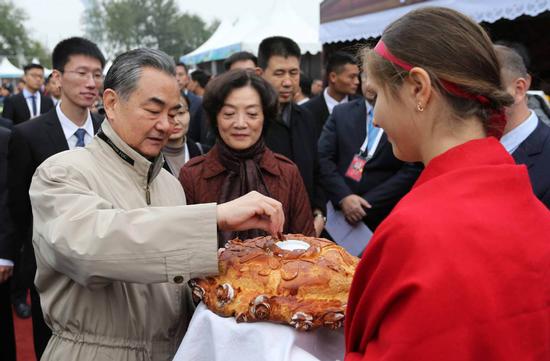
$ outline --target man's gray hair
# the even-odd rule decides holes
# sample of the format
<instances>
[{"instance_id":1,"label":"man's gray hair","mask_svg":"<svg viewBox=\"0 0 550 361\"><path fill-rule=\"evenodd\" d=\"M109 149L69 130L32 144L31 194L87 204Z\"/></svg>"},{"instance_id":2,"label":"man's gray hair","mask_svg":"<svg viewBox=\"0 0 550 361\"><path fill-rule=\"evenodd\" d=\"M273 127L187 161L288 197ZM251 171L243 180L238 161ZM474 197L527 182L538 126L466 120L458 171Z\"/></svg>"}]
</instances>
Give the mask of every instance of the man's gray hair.
<instances>
[{"instance_id":1,"label":"man's gray hair","mask_svg":"<svg viewBox=\"0 0 550 361\"><path fill-rule=\"evenodd\" d=\"M167 54L159 50L146 48L139 48L124 53L118 56L114 61L112 65L109 69L104 81L104 89L113 89L123 100L128 100L130 96L136 88L143 69L147 67L159 70L171 76L175 76L175 63Z\"/></svg>"}]
</instances>

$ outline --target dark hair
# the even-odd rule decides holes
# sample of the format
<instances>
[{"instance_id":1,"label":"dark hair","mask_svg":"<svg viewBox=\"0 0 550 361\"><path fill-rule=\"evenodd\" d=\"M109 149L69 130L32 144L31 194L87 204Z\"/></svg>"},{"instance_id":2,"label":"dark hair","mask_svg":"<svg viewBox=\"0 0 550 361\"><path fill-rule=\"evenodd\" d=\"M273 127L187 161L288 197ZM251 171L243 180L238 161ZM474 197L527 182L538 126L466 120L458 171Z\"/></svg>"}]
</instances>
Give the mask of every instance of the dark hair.
<instances>
[{"instance_id":1,"label":"dark hair","mask_svg":"<svg viewBox=\"0 0 550 361\"><path fill-rule=\"evenodd\" d=\"M302 94L308 97L311 97L311 89L312 81L310 77L305 74L306 73L301 72L300 76L300 80L299 84Z\"/></svg>"},{"instance_id":2,"label":"dark hair","mask_svg":"<svg viewBox=\"0 0 550 361\"><path fill-rule=\"evenodd\" d=\"M516 50L506 46L500 45L495 45L496 54L500 64L501 70L508 72L514 76L515 78L520 77L528 77L528 72L526 66L522 57Z\"/></svg>"},{"instance_id":3,"label":"dark hair","mask_svg":"<svg viewBox=\"0 0 550 361\"><path fill-rule=\"evenodd\" d=\"M242 88L248 86L252 87L258 94L261 100L262 110L264 116L263 133L264 134L270 122L276 119L278 111L278 96L269 82L258 76L253 72L242 69L235 69L222 74L213 79L207 86L203 99L202 105L213 130L219 136L217 125L217 116L224 105L226 99L233 90Z\"/></svg>"},{"instance_id":4,"label":"dark hair","mask_svg":"<svg viewBox=\"0 0 550 361\"><path fill-rule=\"evenodd\" d=\"M237 62L250 60L251 61L256 65L254 66L258 66L258 60L256 56L249 52L245 51L241 51L233 54L225 60L223 64L226 71L230 70L231 66L235 63Z\"/></svg>"},{"instance_id":5,"label":"dark hair","mask_svg":"<svg viewBox=\"0 0 550 361\"><path fill-rule=\"evenodd\" d=\"M70 56L77 55L84 55L96 59L101 63L101 67L104 68L105 64L105 59L102 53L96 44L87 39L79 37L73 37L60 41L54 48L52 55L52 62L53 68L59 71L63 71L65 66L69 61Z\"/></svg>"},{"instance_id":6,"label":"dark hair","mask_svg":"<svg viewBox=\"0 0 550 361\"><path fill-rule=\"evenodd\" d=\"M190 76L192 80L197 82L202 88L206 87L211 78L211 74L209 72L199 69L197 69L192 72Z\"/></svg>"},{"instance_id":7,"label":"dark hair","mask_svg":"<svg viewBox=\"0 0 550 361\"><path fill-rule=\"evenodd\" d=\"M410 12L392 23L385 29L381 39L389 51L397 58L409 64L423 68L429 75L434 88L442 94L458 117L478 116L484 123L486 130L493 130L496 124L491 123L491 115L501 111L502 107L512 103L512 97L502 88L499 65L491 40L482 27L466 16L454 10L436 7L424 7ZM407 76L407 71L387 60L372 50L367 50L364 57L369 76L377 79L388 88L393 96L398 97L398 90ZM458 96L449 92L441 82L451 83L471 95L473 99ZM475 99L475 96L483 96L488 100L488 104L483 104Z\"/></svg>"},{"instance_id":8,"label":"dark hair","mask_svg":"<svg viewBox=\"0 0 550 361\"><path fill-rule=\"evenodd\" d=\"M31 63L32 64L28 64L23 67L24 73L26 74L29 70L34 69L39 69L43 71L44 71L44 67L43 66L39 64Z\"/></svg>"},{"instance_id":9,"label":"dark hair","mask_svg":"<svg viewBox=\"0 0 550 361\"><path fill-rule=\"evenodd\" d=\"M47 85L49 85L47 84L51 81L53 74L53 72L49 74L48 77L47 76L44 84Z\"/></svg>"},{"instance_id":10,"label":"dark hair","mask_svg":"<svg viewBox=\"0 0 550 361\"><path fill-rule=\"evenodd\" d=\"M344 66L348 64L357 65L357 61L355 57L348 53L342 51L338 51L329 56L326 66L326 75L327 79L331 72L340 73L343 69Z\"/></svg>"},{"instance_id":11,"label":"dark hair","mask_svg":"<svg viewBox=\"0 0 550 361\"><path fill-rule=\"evenodd\" d=\"M184 63L180 61L181 62L177 62L175 66L177 67L180 66L184 68L187 74L188 72L188 66Z\"/></svg>"},{"instance_id":12,"label":"dark hair","mask_svg":"<svg viewBox=\"0 0 550 361\"><path fill-rule=\"evenodd\" d=\"M258 63L259 67L265 70L267 67L269 60L272 56L280 56L286 58L291 57L295 57L300 59L301 55L300 49L296 42L289 38L280 36L275 36L264 39L260 44L258 51Z\"/></svg>"},{"instance_id":13,"label":"dark hair","mask_svg":"<svg viewBox=\"0 0 550 361\"><path fill-rule=\"evenodd\" d=\"M175 65L172 58L160 50L143 48L138 48L124 53L120 55L115 59L106 76L104 82L104 89L111 89L124 99L127 100L135 89L140 78L144 67L153 68L175 77Z\"/></svg>"}]
</instances>

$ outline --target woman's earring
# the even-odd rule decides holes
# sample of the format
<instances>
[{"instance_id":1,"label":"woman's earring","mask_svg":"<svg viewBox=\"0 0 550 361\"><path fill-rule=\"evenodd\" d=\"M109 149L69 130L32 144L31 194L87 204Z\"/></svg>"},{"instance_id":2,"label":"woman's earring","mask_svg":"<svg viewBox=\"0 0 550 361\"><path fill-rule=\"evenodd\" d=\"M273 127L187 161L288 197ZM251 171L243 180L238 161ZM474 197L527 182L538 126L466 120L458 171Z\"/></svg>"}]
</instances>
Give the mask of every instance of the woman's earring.
<instances>
[{"instance_id":1,"label":"woman's earring","mask_svg":"<svg viewBox=\"0 0 550 361\"><path fill-rule=\"evenodd\" d=\"M417 109L419 112L423 112L424 110L424 108L420 102L417 104Z\"/></svg>"}]
</instances>

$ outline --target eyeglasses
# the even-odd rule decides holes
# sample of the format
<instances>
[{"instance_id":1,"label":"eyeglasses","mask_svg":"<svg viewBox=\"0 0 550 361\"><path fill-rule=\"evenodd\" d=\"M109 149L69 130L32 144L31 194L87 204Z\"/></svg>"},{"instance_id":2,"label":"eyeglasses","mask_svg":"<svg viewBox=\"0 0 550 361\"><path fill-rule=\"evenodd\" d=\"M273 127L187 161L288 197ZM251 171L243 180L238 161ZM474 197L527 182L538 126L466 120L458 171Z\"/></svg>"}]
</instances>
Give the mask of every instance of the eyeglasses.
<instances>
[{"instance_id":1,"label":"eyeglasses","mask_svg":"<svg viewBox=\"0 0 550 361\"><path fill-rule=\"evenodd\" d=\"M68 73L75 74L77 78L84 81L85 80L89 79L90 75L94 81L98 82L103 80L103 76L102 72L98 71L77 70L71 70L69 71L62 71L62 73Z\"/></svg>"}]
</instances>

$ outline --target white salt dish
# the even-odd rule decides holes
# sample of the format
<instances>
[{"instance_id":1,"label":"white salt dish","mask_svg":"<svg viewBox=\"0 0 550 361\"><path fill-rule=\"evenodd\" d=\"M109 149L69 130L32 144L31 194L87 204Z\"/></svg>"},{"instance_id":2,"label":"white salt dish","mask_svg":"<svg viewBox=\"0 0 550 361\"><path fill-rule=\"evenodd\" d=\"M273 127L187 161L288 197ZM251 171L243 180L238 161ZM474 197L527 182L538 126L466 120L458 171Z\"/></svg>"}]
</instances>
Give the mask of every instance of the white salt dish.
<instances>
[{"instance_id":1,"label":"white salt dish","mask_svg":"<svg viewBox=\"0 0 550 361\"><path fill-rule=\"evenodd\" d=\"M299 250L307 250L310 246L309 244L301 240L287 239L288 240L276 242L276 245L280 248L284 250L290 251Z\"/></svg>"}]
</instances>

